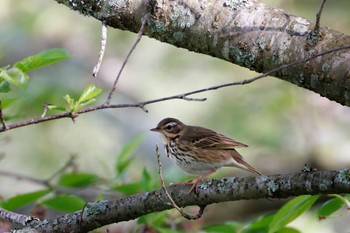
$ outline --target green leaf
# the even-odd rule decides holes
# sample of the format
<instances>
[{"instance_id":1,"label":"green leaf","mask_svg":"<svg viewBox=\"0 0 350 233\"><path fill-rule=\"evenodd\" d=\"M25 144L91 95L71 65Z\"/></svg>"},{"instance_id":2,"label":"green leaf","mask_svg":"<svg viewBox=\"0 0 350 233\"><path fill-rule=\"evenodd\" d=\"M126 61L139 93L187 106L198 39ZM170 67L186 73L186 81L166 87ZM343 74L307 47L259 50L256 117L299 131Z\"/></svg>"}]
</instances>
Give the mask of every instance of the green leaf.
<instances>
[{"instance_id":1,"label":"green leaf","mask_svg":"<svg viewBox=\"0 0 350 233\"><path fill-rule=\"evenodd\" d=\"M341 208L347 203L345 201L340 198L332 198L326 202L319 208L318 212L318 216L319 218L326 217L330 216L332 214Z\"/></svg>"},{"instance_id":2,"label":"green leaf","mask_svg":"<svg viewBox=\"0 0 350 233\"><path fill-rule=\"evenodd\" d=\"M16 67L24 72L26 72L40 68L57 62L68 58L72 56L71 55L67 50L56 48L52 49L50 49L42 51L32 56L26 58L16 63L15 63L14 67Z\"/></svg>"},{"instance_id":3,"label":"green leaf","mask_svg":"<svg viewBox=\"0 0 350 233\"><path fill-rule=\"evenodd\" d=\"M92 84L89 84L85 89L81 95L78 101L79 104L83 103L92 99L98 95L102 92L102 89L96 88L96 86Z\"/></svg>"},{"instance_id":4,"label":"green leaf","mask_svg":"<svg viewBox=\"0 0 350 233\"><path fill-rule=\"evenodd\" d=\"M243 226L239 223L234 221L229 221L231 222L226 222L226 223L221 225L217 225L209 226L204 228L203 231L207 233L229 233L227 232L234 233L239 232L239 229L243 228L241 227Z\"/></svg>"},{"instance_id":5,"label":"green leaf","mask_svg":"<svg viewBox=\"0 0 350 233\"><path fill-rule=\"evenodd\" d=\"M124 146L118 156L117 159L115 170L117 175L121 174L128 166L134 158L131 157L136 150L139 146L143 139L143 135L138 135L131 140L125 145Z\"/></svg>"},{"instance_id":6,"label":"green leaf","mask_svg":"<svg viewBox=\"0 0 350 233\"><path fill-rule=\"evenodd\" d=\"M10 99L1 99L1 108L3 109L12 105L17 99L12 99L12 98Z\"/></svg>"},{"instance_id":7,"label":"green leaf","mask_svg":"<svg viewBox=\"0 0 350 233\"><path fill-rule=\"evenodd\" d=\"M283 228L276 232L279 233L302 233L300 231L294 228L286 227Z\"/></svg>"},{"instance_id":8,"label":"green leaf","mask_svg":"<svg viewBox=\"0 0 350 233\"><path fill-rule=\"evenodd\" d=\"M40 198L46 195L52 191L48 189L43 189L45 190L41 190L33 192L22 194L12 197L3 202L1 205L4 209L9 210L14 210L18 208L26 205L31 203Z\"/></svg>"},{"instance_id":9,"label":"green leaf","mask_svg":"<svg viewBox=\"0 0 350 233\"><path fill-rule=\"evenodd\" d=\"M271 214L269 215L261 216L251 223L245 227L245 229L241 232L244 233L264 233L268 232L269 226L274 217L275 214Z\"/></svg>"},{"instance_id":10,"label":"green leaf","mask_svg":"<svg viewBox=\"0 0 350 233\"><path fill-rule=\"evenodd\" d=\"M77 196L73 195L57 195L53 197L42 202L42 204L54 209L61 211L68 212L73 212L79 210L83 208L86 202L81 198Z\"/></svg>"},{"instance_id":11,"label":"green leaf","mask_svg":"<svg viewBox=\"0 0 350 233\"><path fill-rule=\"evenodd\" d=\"M75 110L75 100L73 99L67 94L67 95L63 97L66 101L68 103L70 112L74 112Z\"/></svg>"},{"instance_id":12,"label":"green leaf","mask_svg":"<svg viewBox=\"0 0 350 233\"><path fill-rule=\"evenodd\" d=\"M75 109L75 111L79 110L85 107L94 103L95 101L96 103L96 99L91 99L85 102L81 103L79 103L77 102L74 109Z\"/></svg>"},{"instance_id":13,"label":"green leaf","mask_svg":"<svg viewBox=\"0 0 350 233\"><path fill-rule=\"evenodd\" d=\"M289 223L291 222L299 216L306 211L316 202L320 195L301 195L291 200L284 205L274 216L274 217L269 226L269 233L274 233L283 228Z\"/></svg>"},{"instance_id":14,"label":"green leaf","mask_svg":"<svg viewBox=\"0 0 350 233\"><path fill-rule=\"evenodd\" d=\"M61 176L58 182L58 184L63 186L70 187L81 187L88 186L97 182L99 177L93 174L85 173L69 173Z\"/></svg>"},{"instance_id":15,"label":"green leaf","mask_svg":"<svg viewBox=\"0 0 350 233\"><path fill-rule=\"evenodd\" d=\"M14 86L18 87L22 89L26 89L28 85L29 81L29 77L26 73L19 69L15 67L7 70L1 70L0 74L0 78L4 79L6 81L10 84Z\"/></svg>"},{"instance_id":16,"label":"green leaf","mask_svg":"<svg viewBox=\"0 0 350 233\"><path fill-rule=\"evenodd\" d=\"M1 81L0 82L0 93L9 93L7 92L11 91L11 89L9 83L10 82L8 82L4 80L3 80Z\"/></svg>"},{"instance_id":17,"label":"green leaf","mask_svg":"<svg viewBox=\"0 0 350 233\"><path fill-rule=\"evenodd\" d=\"M50 110L67 111L66 110L66 108L62 106L49 105L46 107Z\"/></svg>"},{"instance_id":18,"label":"green leaf","mask_svg":"<svg viewBox=\"0 0 350 233\"><path fill-rule=\"evenodd\" d=\"M151 181L151 177L149 173L146 168L144 168L142 174L140 181L140 186L143 192L144 191L149 191Z\"/></svg>"},{"instance_id":19,"label":"green leaf","mask_svg":"<svg viewBox=\"0 0 350 233\"><path fill-rule=\"evenodd\" d=\"M138 182L134 182L136 183L131 183L120 185L113 187L114 190L121 192L127 195L133 194L137 193L141 191L140 188L140 183Z\"/></svg>"}]
</instances>

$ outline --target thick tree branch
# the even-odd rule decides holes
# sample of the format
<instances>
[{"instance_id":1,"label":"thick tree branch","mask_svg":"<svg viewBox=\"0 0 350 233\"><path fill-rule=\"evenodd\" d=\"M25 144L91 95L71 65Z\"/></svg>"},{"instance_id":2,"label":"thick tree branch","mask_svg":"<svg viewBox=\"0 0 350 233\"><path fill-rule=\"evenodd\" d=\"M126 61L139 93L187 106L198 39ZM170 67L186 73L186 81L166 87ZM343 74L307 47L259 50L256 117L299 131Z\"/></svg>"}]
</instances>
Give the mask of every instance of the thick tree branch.
<instances>
[{"instance_id":1,"label":"thick tree branch","mask_svg":"<svg viewBox=\"0 0 350 233\"><path fill-rule=\"evenodd\" d=\"M276 9L260 3L256 0L242 1L235 0L229 1L224 0L210 1L184 0L176 1L150 0L146 1L136 0L114 1L103 0L99 1L73 0L55 0L66 5L72 9L105 22L108 26L134 32L139 31L141 19L145 14L149 13L148 28L144 31L147 36L193 51L216 57L248 68L261 73L271 70L283 64L291 63L331 49L348 46L350 42L350 37L339 32L326 28L319 28L318 43L310 45L309 36L314 29L314 25L305 19L291 15L280 9ZM316 92L343 105L350 106L350 74L349 70L350 54L348 50L343 50L306 63L301 66L285 69L274 74L274 76Z\"/></svg>"},{"instance_id":2,"label":"thick tree branch","mask_svg":"<svg viewBox=\"0 0 350 233\"><path fill-rule=\"evenodd\" d=\"M340 170L338 171L325 171L305 172L294 174L239 178L235 177L229 177L218 180L209 179L199 184L198 194L188 194L191 185L181 185L171 186L166 188L178 206L183 207L193 205L199 205L201 206L220 202L266 198L285 198L305 194L341 194L350 192L350 170ZM44 221L34 228L41 232L86 232L105 225L117 222L126 221L151 213L173 208L169 202L168 198L163 189L142 193L126 197L116 200L107 200L88 203L84 209L80 211L53 219Z\"/></svg>"}]
</instances>

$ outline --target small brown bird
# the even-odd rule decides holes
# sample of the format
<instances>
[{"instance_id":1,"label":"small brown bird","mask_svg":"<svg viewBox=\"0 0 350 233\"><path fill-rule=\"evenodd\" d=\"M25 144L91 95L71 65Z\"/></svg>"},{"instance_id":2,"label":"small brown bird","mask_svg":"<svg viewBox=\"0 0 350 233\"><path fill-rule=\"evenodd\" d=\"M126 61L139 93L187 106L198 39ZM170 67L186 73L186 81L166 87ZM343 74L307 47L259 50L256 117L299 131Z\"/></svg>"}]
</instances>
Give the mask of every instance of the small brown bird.
<instances>
[{"instance_id":1,"label":"small brown bird","mask_svg":"<svg viewBox=\"0 0 350 233\"><path fill-rule=\"evenodd\" d=\"M245 144L238 142L223 135L202 127L194 126L189 126L174 118L166 118L159 122L156 128L150 130L160 133L164 142L167 155L177 166L188 173L199 176L199 177L188 181L187 183L191 183L196 179L196 180L189 192L190 193L197 188L197 184L218 169L224 166L232 167L236 167L261 175L258 171L246 162L245 163L243 157L234 149L238 147L248 147Z\"/></svg>"}]
</instances>

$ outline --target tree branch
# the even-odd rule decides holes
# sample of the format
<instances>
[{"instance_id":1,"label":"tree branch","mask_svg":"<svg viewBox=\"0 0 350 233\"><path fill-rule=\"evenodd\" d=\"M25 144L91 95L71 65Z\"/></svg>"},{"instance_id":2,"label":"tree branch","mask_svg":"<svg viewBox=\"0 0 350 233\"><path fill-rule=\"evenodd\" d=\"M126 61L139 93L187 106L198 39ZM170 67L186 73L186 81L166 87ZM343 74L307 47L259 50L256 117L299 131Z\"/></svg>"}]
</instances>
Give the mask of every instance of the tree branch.
<instances>
[{"instance_id":1,"label":"tree branch","mask_svg":"<svg viewBox=\"0 0 350 233\"><path fill-rule=\"evenodd\" d=\"M184 0L180 1L172 1L154 0L142 1L138 0L116 1L56 0L72 9L93 17L112 27L133 32L139 31L141 19L145 14L149 13L148 27L144 33L150 37L192 51L205 54L231 62L258 72L263 73L285 64L291 63L319 53L325 50L347 46L350 44L350 37L339 32L326 28L319 28L318 42L310 46L309 41L309 35L314 29L314 25L306 19L291 15L280 9L273 8L254 0L246 1L227 1L223 0L211 1ZM292 67L273 74L274 76L310 90L344 105L350 106L350 85L349 72L350 56L349 51L343 50L310 62L297 67Z\"/></svg>"},{"instance_id":2,"label":"tree branch","mask_svg":"<svg viewBox=\"0 0 350 233\"><path fill-rule=\"evenodd\" d=\"M147 112L144 107L147 105L165 101L169 100L180 99L188 101L205 101L207 98L189 98L188 96L209 91L220 89L226 87L241 85L245 85L253 82L285 69L297 66L314 60L318 57L324 56L328 54L347 49L350 49L350 45L345 47L337 48L320 53L312 56L289 64L285 64L278 67L267 72L252 78L240 81L227 83L214 86L184 93L176 95L165 97L137 103L131 104L109 104L110 97L108 97L106 103L92 107L85 108L77 111L73 113L69 112L62 113L49 116L44 116L44 114L40 117L11 124L4 125L0 128L0 132L17 128L29 125L36 124L52 120L63 118L69 118L74 119L80 114L86 113L103 109L116 108L121 108L138 107ZM109 93L109 96L112 96L115 87L114 85ZM118 81L119 74L116 79Z\"/></svg>"},{"instance_id":3,"label":"tree branch","mask_svg":"<svg viewBox=\"0 0 350 233\"><path fill-rule=\"evenodd\" d=\"M176 203L181 207L193 205L198 205L202 206L214 203L230 201L266 198L285 198L305 194L338 194L350 192L350 170L340 170L338 171L319 171L290 174L240 178L236 177L227 177L220 180L208 179L199 184L198 194L187 194L192 185L174 185L167 188ZM52 232L52 228L57 232L86 232L105 225L112 223L131 220L141 216L147 214L173 208L169 202L168 197L162 188L161 189L129 196L116 200L106 200L88 203L83 210L71 214L67 214L54 219L44 221L34 228L41 232Z\"/></svg>"}]
</instances>

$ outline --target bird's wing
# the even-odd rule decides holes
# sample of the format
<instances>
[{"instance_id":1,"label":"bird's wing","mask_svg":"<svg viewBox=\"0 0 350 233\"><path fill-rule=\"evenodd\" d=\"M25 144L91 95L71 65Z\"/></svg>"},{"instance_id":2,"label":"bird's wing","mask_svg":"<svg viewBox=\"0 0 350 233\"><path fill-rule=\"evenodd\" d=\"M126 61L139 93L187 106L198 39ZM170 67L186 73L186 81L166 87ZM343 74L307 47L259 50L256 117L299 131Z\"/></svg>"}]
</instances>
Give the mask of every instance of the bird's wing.
<instances>
[{"instance_id":1,"label":"bird's wing","mask_svg":"<svg viewBox=\"0 0 350 233\"><path fill-rule=\"evenodd\" d=\"M228 150L233 149L239 147L246 147L248 146L244 144L236 141L221 134L219 134L211 130L204 128L200 127L196 127L189 132L193 132L189 134L187 132L186 136L187 135L184 139L185 140L189 143L193 144L195 147L203 149L224 150Z\"/></svg>"}]
</instances>

